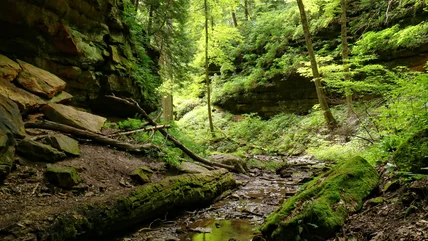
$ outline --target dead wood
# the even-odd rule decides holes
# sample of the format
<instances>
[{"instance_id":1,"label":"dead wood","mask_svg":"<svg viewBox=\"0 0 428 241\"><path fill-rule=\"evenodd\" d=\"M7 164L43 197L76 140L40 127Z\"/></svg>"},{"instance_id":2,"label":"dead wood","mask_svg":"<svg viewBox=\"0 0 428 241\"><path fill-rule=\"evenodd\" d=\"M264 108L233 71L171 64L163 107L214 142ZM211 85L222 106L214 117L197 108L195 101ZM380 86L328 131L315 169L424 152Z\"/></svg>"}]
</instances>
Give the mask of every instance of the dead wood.
<instances>
[{"instance_id":1,"label":"dead wood","mask_svg":"<svg viewBox=\"0 0 428 241\"><path fill-rule=\"evenodd\" d=\"M63 132L75 136L92 140L99 143L108 145L116 147L123 150L135 152L140 152L151 148L160 149L159 147L153 144L149 143L140 145L136 145L116 140L102 135L85 130L80 129L66 125L50 121L45 120L33 123L25 123L25 128L33 128L46 129Z\"/></svg>"},{"instance_id":2,"label":"dead wood","mask_svg":"<svg viewBox=\"0 0 428 241\"><path fill-rule=\"evenodd\" d=\"M159 125L157 126L156 126L145 128L129 131L121 132L117 132L110 135L108 135L108 137L112 137L122 135L129 135L141 132L155 131L156 130L163 129L167 129L171 127L170 125Z\"/></svg>"},{"instance_id":3,"label":"dead wood","mask_svg":"<svg viewBox=\"0 0 428 241\"><path fill-rule=\"evenodd\" d=\"M195 161L202 163L206 165L220 167L220 168L224 168L230 171L240 172L240 170L239 170L233 166L219 163L213 162L201 157L182 144L179 140L172 136L164 129L159 129L158 131L163 135L170 141L178 148L180 149L191 158ZM108 96L106 97L112 98L125 104L133 106L137 108L142 117L148 121L150 125L155 126L157 126L157 123L149 117L149 116L145 111L145 110L141 108L137 102L131 99L124 99L114 96Z\"/></svg>"}]
</instances>

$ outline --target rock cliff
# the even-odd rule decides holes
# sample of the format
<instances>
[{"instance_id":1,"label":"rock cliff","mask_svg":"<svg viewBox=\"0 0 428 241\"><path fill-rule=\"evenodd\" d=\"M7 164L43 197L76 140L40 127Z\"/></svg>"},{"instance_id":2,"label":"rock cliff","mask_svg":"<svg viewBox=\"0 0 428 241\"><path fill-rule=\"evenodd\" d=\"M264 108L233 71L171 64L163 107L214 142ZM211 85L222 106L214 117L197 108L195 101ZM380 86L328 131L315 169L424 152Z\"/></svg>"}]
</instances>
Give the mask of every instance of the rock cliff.
<instances>
[{"instance_id":1,"label":"rock cliff","mask_svg":"<svg viewBox=\"0 0 428 241\"><path fill-rule=\"evenodd\" d=\"M0 2L0 53L5 55L12 59L19 59L55 74L68 83L65 90L73 95L73 104L110 114L126 116L133 115L133 111L116 106L113 101L104 99L105 94L113 94L124 97L131 97L139 101L147 111L153 111L155 107L153 102L149 100L151 93L143 94L142 88L131 78L131 73L137 64L134 44L130 39L128 26L122 20L124 5L123 0L6 0Z\"/></svg>"}]
</instances>

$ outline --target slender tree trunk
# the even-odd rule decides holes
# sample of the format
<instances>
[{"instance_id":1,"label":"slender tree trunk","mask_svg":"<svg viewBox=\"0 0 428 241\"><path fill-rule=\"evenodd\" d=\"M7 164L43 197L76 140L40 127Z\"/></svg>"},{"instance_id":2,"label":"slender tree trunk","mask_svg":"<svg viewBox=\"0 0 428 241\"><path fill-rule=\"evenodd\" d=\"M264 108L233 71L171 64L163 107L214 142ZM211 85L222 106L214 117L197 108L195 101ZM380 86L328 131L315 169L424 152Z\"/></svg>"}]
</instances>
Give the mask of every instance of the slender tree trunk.
<instances>
[{"instance_id":1,"label":"slender tree trunk","mask_svg":"<svg viewBox=\"0 0 428 241\"><path fill-rule=\"evenodd\" d=\"M347 29L347 13L346 15L347 7L347 1L345 0L340 0L342 14L341 15L341 28L342 50L342 55L343 65L347 65L348 63L348 52ZM352 107L353 103L352 96L352 92L349 86L345 86L345 93L347 109L348 114L347 112L348 117L350 117L352 113ZM344 79L344 81L349 81L349 75L345 74ZM345 68L346 73L349 69L350 68Z\"/></svg>"},{"instance_id":2,"label":"slender tree trunk","mask_svg":"<svg viewBox=\"0 0 428 241\"><path fill-rule=\"evenodd\" d=\"M212 117L211 104L211 99L210 101L211 96L210 89L209 73L209 69L208 48L208 5L207 0L204 0L205 20L205 74L207 93L207 97L208 113L209 125L211 134L214 136L214 129Z\"/></svg>"},{"instance_id":3,"label":"slender tree trunk","mask_svg":"<svg viewBox=\"0 0 428 241\"><path fill-rule=\"evenodd\" d=\"M154 8L151 4L149 7L149 17L148 22L147 31L149 38L152 34L152 30L153 18L153 14Z\"/></svg>"},{"instance_id":4,"label":"slender tree trunk","mask_svg":"<svg viewBox=\"0 0 428 241\"><path fill-rule=\"evenodd\" d=\"M235 12L236 11L232 10L232 18L234 26L234 27L238 27L238 24Z\"/></svg>"},{"instance_id":5,"label":"slender tree trunk","mask_svg":"<svg viewBox=\"0 0 428 241\"><path fill-rule=\"evenodd\" d=\"M300 11L301 20L305 36L305 38L310 58L312 70L318 98L320 106L323 112L323 114L329 128L334 129L336 125L336 121L333 116L329 108L322 85L321 86L320 75L318 69L315 55L311 38L307 19L304 7L302 0L296 0Z\"/></svg>"},{"instance_id":6,"label":"slender tree trunk","mask_svg":"<svg viewBox=\"0 0 428 241\"><path fill-rule=\"evenodd\" d=\"M249 14L248 4L248 0L244 0L244 8L246 19L249 20L250 19Z\"/></svg>"},{"instance_id":7,"label":"slender tree trunk","mask_svg":"<svg viewBox=\"0 0 428 241\"><path fill-rule=\"evenodd\" d=\"M139 1L139 0L135 0L135 9L138 13Z\"/></svg>"}]
</instances>

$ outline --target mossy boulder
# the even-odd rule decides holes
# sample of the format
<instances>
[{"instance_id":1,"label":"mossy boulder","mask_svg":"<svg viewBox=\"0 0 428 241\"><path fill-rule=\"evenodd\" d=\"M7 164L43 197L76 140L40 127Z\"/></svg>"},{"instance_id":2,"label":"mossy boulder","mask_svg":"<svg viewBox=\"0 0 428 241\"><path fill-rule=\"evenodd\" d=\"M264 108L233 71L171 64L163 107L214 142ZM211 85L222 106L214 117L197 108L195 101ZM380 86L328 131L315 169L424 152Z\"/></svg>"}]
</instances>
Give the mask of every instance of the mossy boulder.
<instances>
[{"instance_id":1,"label":"mossy boulder","mask_svg":"<svg viewBox=\"0 0 428 241\"><path fill-rule=\"evenodd\" d=\"M48 181L55 186L67 189L71 189L74 186L80 183L82 179L81 178L78 174L75 168L71 167L63 166L55 166L51 165L53 166L49 166L45 172L45 175Z\"/></svg>"},{"instance_id":2,"label":"mossy boulder","mask_svg":"<svg viewBox=\"0 0 428 241\"><path fill-rule=\"evenodd\" d=\"M393 162L399 167L401 171L407 171L415 173L427 173L428 170L423 170L422 168L428 167L428 128L427 128L420 131L411 137L404 143L400 146L394 154L393 158Z\"/></svg>"},{"instance_id":3,"label":"mossy boulder","mask_svg":"<svg viewBox=\"0 0 428 241\"><path fill-rule=\"evenodd\" d=\"M377 187L379 177L377 171L361 157L356 157L337 165L325 174L319 176L310 182L303 186L303 190L293 197L285 201L279 209L268 217L266 223L261 228L263 235L269 240L319 240L325 240L336 232L343 224L348 214L355 212L361 209L363 203L363 199L369 195L371 191Z\"/></svg>"},{"instance_id":4,"label":"mossy boulder","mask_svg":"<svg viewBox=\"0 0 428 241\"><path fill-rule=\"evenodd\" d=\"M153 172L150 168L143 166L141 166L132 172L130 175L133 180L141 184L148 183L152 182L151 181L151 178L153 174Z\"/></svg>"}]
</instances>

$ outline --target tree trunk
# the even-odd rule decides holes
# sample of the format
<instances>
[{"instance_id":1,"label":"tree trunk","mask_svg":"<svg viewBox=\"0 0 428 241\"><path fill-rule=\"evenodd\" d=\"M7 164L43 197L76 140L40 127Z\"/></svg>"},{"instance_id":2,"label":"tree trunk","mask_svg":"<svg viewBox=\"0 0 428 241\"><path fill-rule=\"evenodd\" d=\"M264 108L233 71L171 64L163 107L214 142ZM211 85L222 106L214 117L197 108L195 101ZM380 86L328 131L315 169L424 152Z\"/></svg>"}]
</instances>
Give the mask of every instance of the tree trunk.
<instances>
[{"instance_id":1,"label":"tree trunk","mask_svg":"<svg viewBox=\"0 0 428 241\"><path fill-rule=\"evenodd\" d=\"M153 10L154 12L153 8L155 8L151 5L149 5L149 16L148 21L147 32L149 34L147 34L149 38L152 34L152 30L153 18Z\"/></svg>"},{"instance_id":2,"label":"tree trunk","mask_svg":"<svg viewBox=\"0 0 428 241\"><path fill-rule=\"evenodd\" d=\"M209 70L208 47L208 5L207 0L204 0L205 20L205 76L207 92L207 97L208 113L209 125L211 134L214 136L214 129L212 117L211 104L211 99L210 101L211 95L210 89Z\"/></svg>"},{"instance_id":3,"label":"tree trunk","mask_svg":"<svg viewBox=\"0 0 428 241\"><path fill-rule=\"evenodd\" d=\"M138 13L139 1L139 0L135 0L135 9Z\"/></svg>"},{"instance_id":4,"label":"tree trunk","mask_svg":"<svg viewBox=\"0 0 428 241\"><path fill-rule=\"evenodd\" d=\"M238 24L235 12L233 9L232 14L232 18L234 26L234 27L238 27Z\"/></svg>"},{"instance_id":5,"label":"tree trunk","mask_svg":"<svg viewBox=\"0 0 428 241\"><path fill-rule=\"evenodd\" d=\"M342 55L343 65L347 65L348 63L348 50L349 52L347 37L347 13L346 15L347 7L347 1L345 0L340 0L342 14L341 15L341 28L342 50ZM348 117L350 117L352 113L352 107L353 103L352 98L352 92L349 86L345 86L345 93L347 109L348 114L347 112ZM349 81L349 75L345 73L344 77L344 81ZM345 72L349 71L349 68L345 67Z\"/></svg>"},{"instance_id":6,"label":"tree trunk","mask_svg":"<svg viewBox=\"0 0 428 241\"><path fill-rule=\"evenodd\" d=\"M247 21L250 19L249 15L248 4L248 0L244 0L244 8L245 14Z\"/></svg>"},{"instance_id":7,"label":"tree trunk","mask_svg":"<svg viewBox=\"0 0 428 241\"><path fill-rule=\"evenodd\" d=\"M170 94L168 94L162 98L163 115L165 123L166 122L171 122L173 119L173 96Z\"/></svg>"},{"instance_id":8,"label":"tree trunk","mask_svg":"<svg viewBox=\"0 0 428 241\"><path fill-rule=\"evenodd\" d=\"M327 123L327 125L330 129L334 129L336 125L336 121L333 116L329 108L321 82L316 60L315 54L314 52L311 38L307 19L304 7L302 0L297 0L298 7L299 7L302 25L304 32L309 55L310 57L311 65L317 94L320 106L323 112L324 117Z\"/></svg>"}]
</instances>

